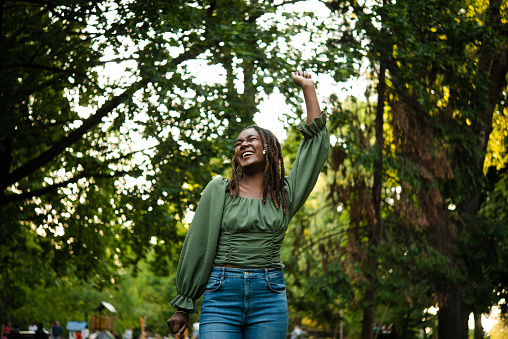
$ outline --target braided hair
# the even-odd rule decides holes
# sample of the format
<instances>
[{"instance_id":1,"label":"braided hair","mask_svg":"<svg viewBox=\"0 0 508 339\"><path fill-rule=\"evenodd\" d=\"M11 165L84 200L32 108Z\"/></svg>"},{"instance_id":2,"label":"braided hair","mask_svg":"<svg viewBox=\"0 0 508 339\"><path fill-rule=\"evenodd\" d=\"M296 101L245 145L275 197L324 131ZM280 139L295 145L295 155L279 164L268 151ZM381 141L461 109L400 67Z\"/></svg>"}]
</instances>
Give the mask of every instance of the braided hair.
<instances>
[{"instance_id":1,"label":"braided hair","mask_svg":"<svg viewBox=\"0 0 508 339\"><path fill-rule=\"evenodd\" d=\"M286 195L284 187L284 180L285 172L281 146L275 135L270 131L255 125L252 125L245 128L244 130L251 128L256 130L260 136L260 140L266 149L266 162L264 171L265 183L263 194L263 203L266 203L266 199L269 193L276 208L279 209L282 200L283 214L287 215L287 204ZM239 180L237 170L239 165L235 155L232 160L232 173L231 178L227 187L227 190L233 198L233 194L239 195Z\"/></svg>"}]
</instances>

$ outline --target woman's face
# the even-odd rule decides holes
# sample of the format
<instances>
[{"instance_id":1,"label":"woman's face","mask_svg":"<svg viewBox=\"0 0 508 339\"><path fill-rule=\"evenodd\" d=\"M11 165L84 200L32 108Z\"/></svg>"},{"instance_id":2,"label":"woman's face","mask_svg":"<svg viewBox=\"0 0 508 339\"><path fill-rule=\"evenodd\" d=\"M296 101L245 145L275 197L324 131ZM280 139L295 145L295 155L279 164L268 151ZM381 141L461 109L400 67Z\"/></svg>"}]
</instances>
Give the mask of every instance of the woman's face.
<instances>
[{"instance_id":1,"label":"woman's face","mask_svg":"<svg viewBox=\"0 0 508 339\"><path fill-rule=\"evenodd\" d=\"M236 142L235 151L235 157L238 163L242 169L252 168L259 167L260 171L264 171L265 163L265 156L263 153L264 148L260 137L258 132L253 128L249 128L242 131L239 135Z\"/></svg>"}]
</instances>

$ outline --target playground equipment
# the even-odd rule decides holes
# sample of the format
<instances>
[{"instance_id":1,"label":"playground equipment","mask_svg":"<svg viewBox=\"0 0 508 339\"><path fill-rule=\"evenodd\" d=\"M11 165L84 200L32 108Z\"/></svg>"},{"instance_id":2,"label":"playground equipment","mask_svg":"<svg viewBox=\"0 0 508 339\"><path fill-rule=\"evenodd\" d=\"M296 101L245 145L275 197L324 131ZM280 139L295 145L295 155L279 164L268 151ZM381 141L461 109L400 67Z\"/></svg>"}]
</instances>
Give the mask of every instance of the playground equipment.
<instances>
[{"instance_id":1,"label":"playground equipment","mask_svg":"<svg viewBox=\"0 0 508 339\"><path fill-rule=\"evenodd\" d=\"M114 330L114 318L113 313L117 312L115 308L109 302L102 301L97 308L94 309L95 314L92 317L92 321L91 332L97 335L91 336L90 335L90 339L115 339ZM104 310L104 314L102 313Z\"/></svg>"}]
</instances>

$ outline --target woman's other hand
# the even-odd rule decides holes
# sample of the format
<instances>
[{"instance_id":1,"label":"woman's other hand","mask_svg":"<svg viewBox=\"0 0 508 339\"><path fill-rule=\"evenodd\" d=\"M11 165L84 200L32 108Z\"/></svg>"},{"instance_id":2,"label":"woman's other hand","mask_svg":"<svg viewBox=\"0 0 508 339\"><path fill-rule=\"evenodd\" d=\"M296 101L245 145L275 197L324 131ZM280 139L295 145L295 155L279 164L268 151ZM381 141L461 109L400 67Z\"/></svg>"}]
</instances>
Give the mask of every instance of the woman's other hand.
<instances>
[{"instance_id":1,"label":"woman's other hand","mask_svg":"<svg viewBox=\"0 0 508 339\"><path fill-rule=\"evenodd\" d=\"M298 71L296 72L291 72L292 77L295 84L299 87L303 89L306 87L310 86L314 87L315 86L314 81L310 72L304 71Z\"/></svg>"},{"instance_id":2,"label":"woman's other hand","mask_svg":"<svg viewBox=\"0 0 508 339\"><path fill-rule=\"evenodd\" d=\"M189 321L189 315L183 312L177 311L167 320L168 327L171 332L176 334L179 337L183 337L185 331L188 327Z\"/></svg>"}]
</instances>

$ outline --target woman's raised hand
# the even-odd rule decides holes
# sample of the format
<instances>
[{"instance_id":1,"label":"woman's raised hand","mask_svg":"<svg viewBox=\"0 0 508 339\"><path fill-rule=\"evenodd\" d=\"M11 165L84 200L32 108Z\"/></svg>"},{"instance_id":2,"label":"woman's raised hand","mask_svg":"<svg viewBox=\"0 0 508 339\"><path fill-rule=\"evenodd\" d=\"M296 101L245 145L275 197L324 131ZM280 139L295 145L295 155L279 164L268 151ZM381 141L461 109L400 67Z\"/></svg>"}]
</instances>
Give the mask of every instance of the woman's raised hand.
<instances>
[{"instance_id":1,"label":"woman's raised hand","mask_svg":"<svg viewBox=\"0 0 508 339\"><path fill-rule=\"evenodd\" d=\"M304 97L307 110L307 123L309 124L316 118L321 115L320 107L316 92L315 84L310 72L304 71L299 71L293 72L291 74L295 84L303 90Z\"/></svg>"},{"instance_id":2,"label":"woman's raised hand","mask_svg":"<svg viewBox=\"0 0 508 339\"><path fill-rule=\"evenodd\" d=\"M291 72L291 74L295 84L302 89L309 86L315 87L314 81L310 72L304 71L298 71L296 72Z\"/></svg>"}]
</instances>

